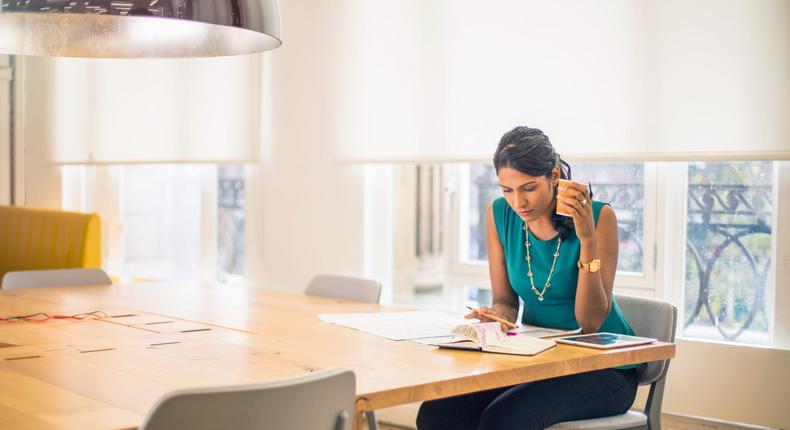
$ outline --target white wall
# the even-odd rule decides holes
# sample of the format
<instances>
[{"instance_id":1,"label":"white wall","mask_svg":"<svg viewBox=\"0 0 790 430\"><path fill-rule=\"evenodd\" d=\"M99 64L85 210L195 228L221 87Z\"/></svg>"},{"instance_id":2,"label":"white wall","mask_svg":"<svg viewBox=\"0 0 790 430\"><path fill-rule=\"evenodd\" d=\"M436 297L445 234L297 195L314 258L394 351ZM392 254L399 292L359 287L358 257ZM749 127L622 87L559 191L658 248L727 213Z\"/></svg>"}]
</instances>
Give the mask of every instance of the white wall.
<instances>
[{"instance_id":1,"label":"white wall","mask_svg":"<svg viewBox=\"0 0 790 430\"><path fill-rule=\"evenodd\" d=\"M321 272L361 276L364 270L363 241L363 166L337 165L332 155L332 142L338 134L335 109L349 93L336 84L343 71L343 15L335 0L286 0L281 2L284 36L284 46L263 55L264 91L262 162L253 176L248 203L248 225L251 231L247 241L247 275L252 285L281 290L302 291L312 276Z\"/></svg>"},{"instance_id":2,"label":"white wall","mask_svg":"<svg viewBox=\"0 0 790 430\"><path fill-rule=\"evenodd\" d=\"M60 168L52 163L53 153L52 142L56 142L51 137L53 131L51 125L57 113L52 108L54 104L52 87L54 83L51 78L52 63L43 57L17 57L17 64L21 79L25 80L24 89L23 117L21 127L23 146L22 151L17 156L23 170L22 194L17 196L17 204L44 208L61 209L61 181Z\"/></svg>"},{"instance_id":3,"label":"white wall","mask_svg":"<svg viewBox=\"0 0 790 430\"><path fill-rule=\"evenodd\" d=\"M687 340L677 340L677 356L670 364L663 406L663 412L706 417L783 429L790 428L790 412L787 407L790 396L790 351L786 350ZM644 392L640 392L642 398L637 404L644 405Z\"/></svg>"}]
</instances>

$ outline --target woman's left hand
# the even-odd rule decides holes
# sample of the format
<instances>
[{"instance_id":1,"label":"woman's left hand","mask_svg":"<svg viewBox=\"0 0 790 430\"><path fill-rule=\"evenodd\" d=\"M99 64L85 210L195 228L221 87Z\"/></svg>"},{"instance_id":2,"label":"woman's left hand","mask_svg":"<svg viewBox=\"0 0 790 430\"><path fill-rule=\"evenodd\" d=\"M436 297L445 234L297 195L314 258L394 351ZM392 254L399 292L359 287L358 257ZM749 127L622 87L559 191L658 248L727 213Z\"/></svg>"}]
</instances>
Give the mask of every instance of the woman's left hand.
<instances>
[{"instance_id":1,"label":"woman's left hand","mask_svg":"<svg viewBox=\"0 0 790 430\"><path fill-rule=\"evenodd\" d=\"M593 214L592 209L592 201L586 186L574 182L569 184L568 187L559 192L557 196L558 201L564 204L570 209L574 224L576 234L582 242L594 239L596 234Z\"/></svg>"}]
</instances>

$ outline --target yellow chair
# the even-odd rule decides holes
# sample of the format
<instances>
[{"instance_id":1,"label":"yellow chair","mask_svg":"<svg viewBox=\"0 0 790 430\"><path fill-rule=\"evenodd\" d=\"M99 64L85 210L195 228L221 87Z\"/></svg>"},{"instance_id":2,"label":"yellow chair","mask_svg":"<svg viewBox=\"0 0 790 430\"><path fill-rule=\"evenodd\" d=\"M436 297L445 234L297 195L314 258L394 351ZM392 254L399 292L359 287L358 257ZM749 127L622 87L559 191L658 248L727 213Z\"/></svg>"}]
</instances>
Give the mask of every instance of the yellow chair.
<instances>
[{"instance_id":1,"label":"yellow chair","mask_svg":"<svg viewBox=\"0 0 790 430\"><path fill-rule=\"evenodd\" d=\"M98 214L89 214L52 210L47 210L8 206L0 206L0 279L9 271L78 268L101 268L101 224Z\"/></svg>"}]
</instances>

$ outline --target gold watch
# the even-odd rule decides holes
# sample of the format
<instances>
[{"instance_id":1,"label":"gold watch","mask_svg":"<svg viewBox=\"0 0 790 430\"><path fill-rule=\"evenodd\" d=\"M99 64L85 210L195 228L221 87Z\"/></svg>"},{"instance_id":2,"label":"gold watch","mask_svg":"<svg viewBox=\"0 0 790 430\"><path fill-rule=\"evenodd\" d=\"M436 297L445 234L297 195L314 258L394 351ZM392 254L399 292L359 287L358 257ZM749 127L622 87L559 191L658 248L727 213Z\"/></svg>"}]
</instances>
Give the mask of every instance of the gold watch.
<instances>
[{"instance_id":1,"label":"gold watch","mask_svg":"<svg viewBox=\"0 0 790 430\"><path fill-rule=\"evenodd\" d=\"M580 259L577 264L579 269L584 270L588 272L594 273L599 271L600 270L601 262L599 259L593 259L588 263L582 263Z\"/></svg>"}]
</instances>

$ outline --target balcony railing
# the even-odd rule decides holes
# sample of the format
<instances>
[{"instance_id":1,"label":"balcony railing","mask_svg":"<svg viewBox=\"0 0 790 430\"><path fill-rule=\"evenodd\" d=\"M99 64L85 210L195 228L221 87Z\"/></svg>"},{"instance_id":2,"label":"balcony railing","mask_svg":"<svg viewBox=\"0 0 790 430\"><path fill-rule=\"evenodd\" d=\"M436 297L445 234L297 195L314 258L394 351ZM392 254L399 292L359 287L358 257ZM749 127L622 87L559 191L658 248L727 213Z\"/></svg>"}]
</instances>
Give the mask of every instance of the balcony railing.
<instances>
[{"instance_id":1,"label":"balcony railing","mask_svg":"<svg viewBox=\"0 0 790 430\"><path fill-rule=\"evenodd\" d=\"M771 242L772 190L770 186L718 185L690 185L688 191L687 253L686 290L687 307L684 329L696 324L715 327L724 340L735 341L747 330L767 332L767 324L763 322L757 326L755 322L759 316L764 321L768 320L765 297L771 265ZM696 285L696 291L689 291L690 285Z\"/></svg>"}]
</instances>

